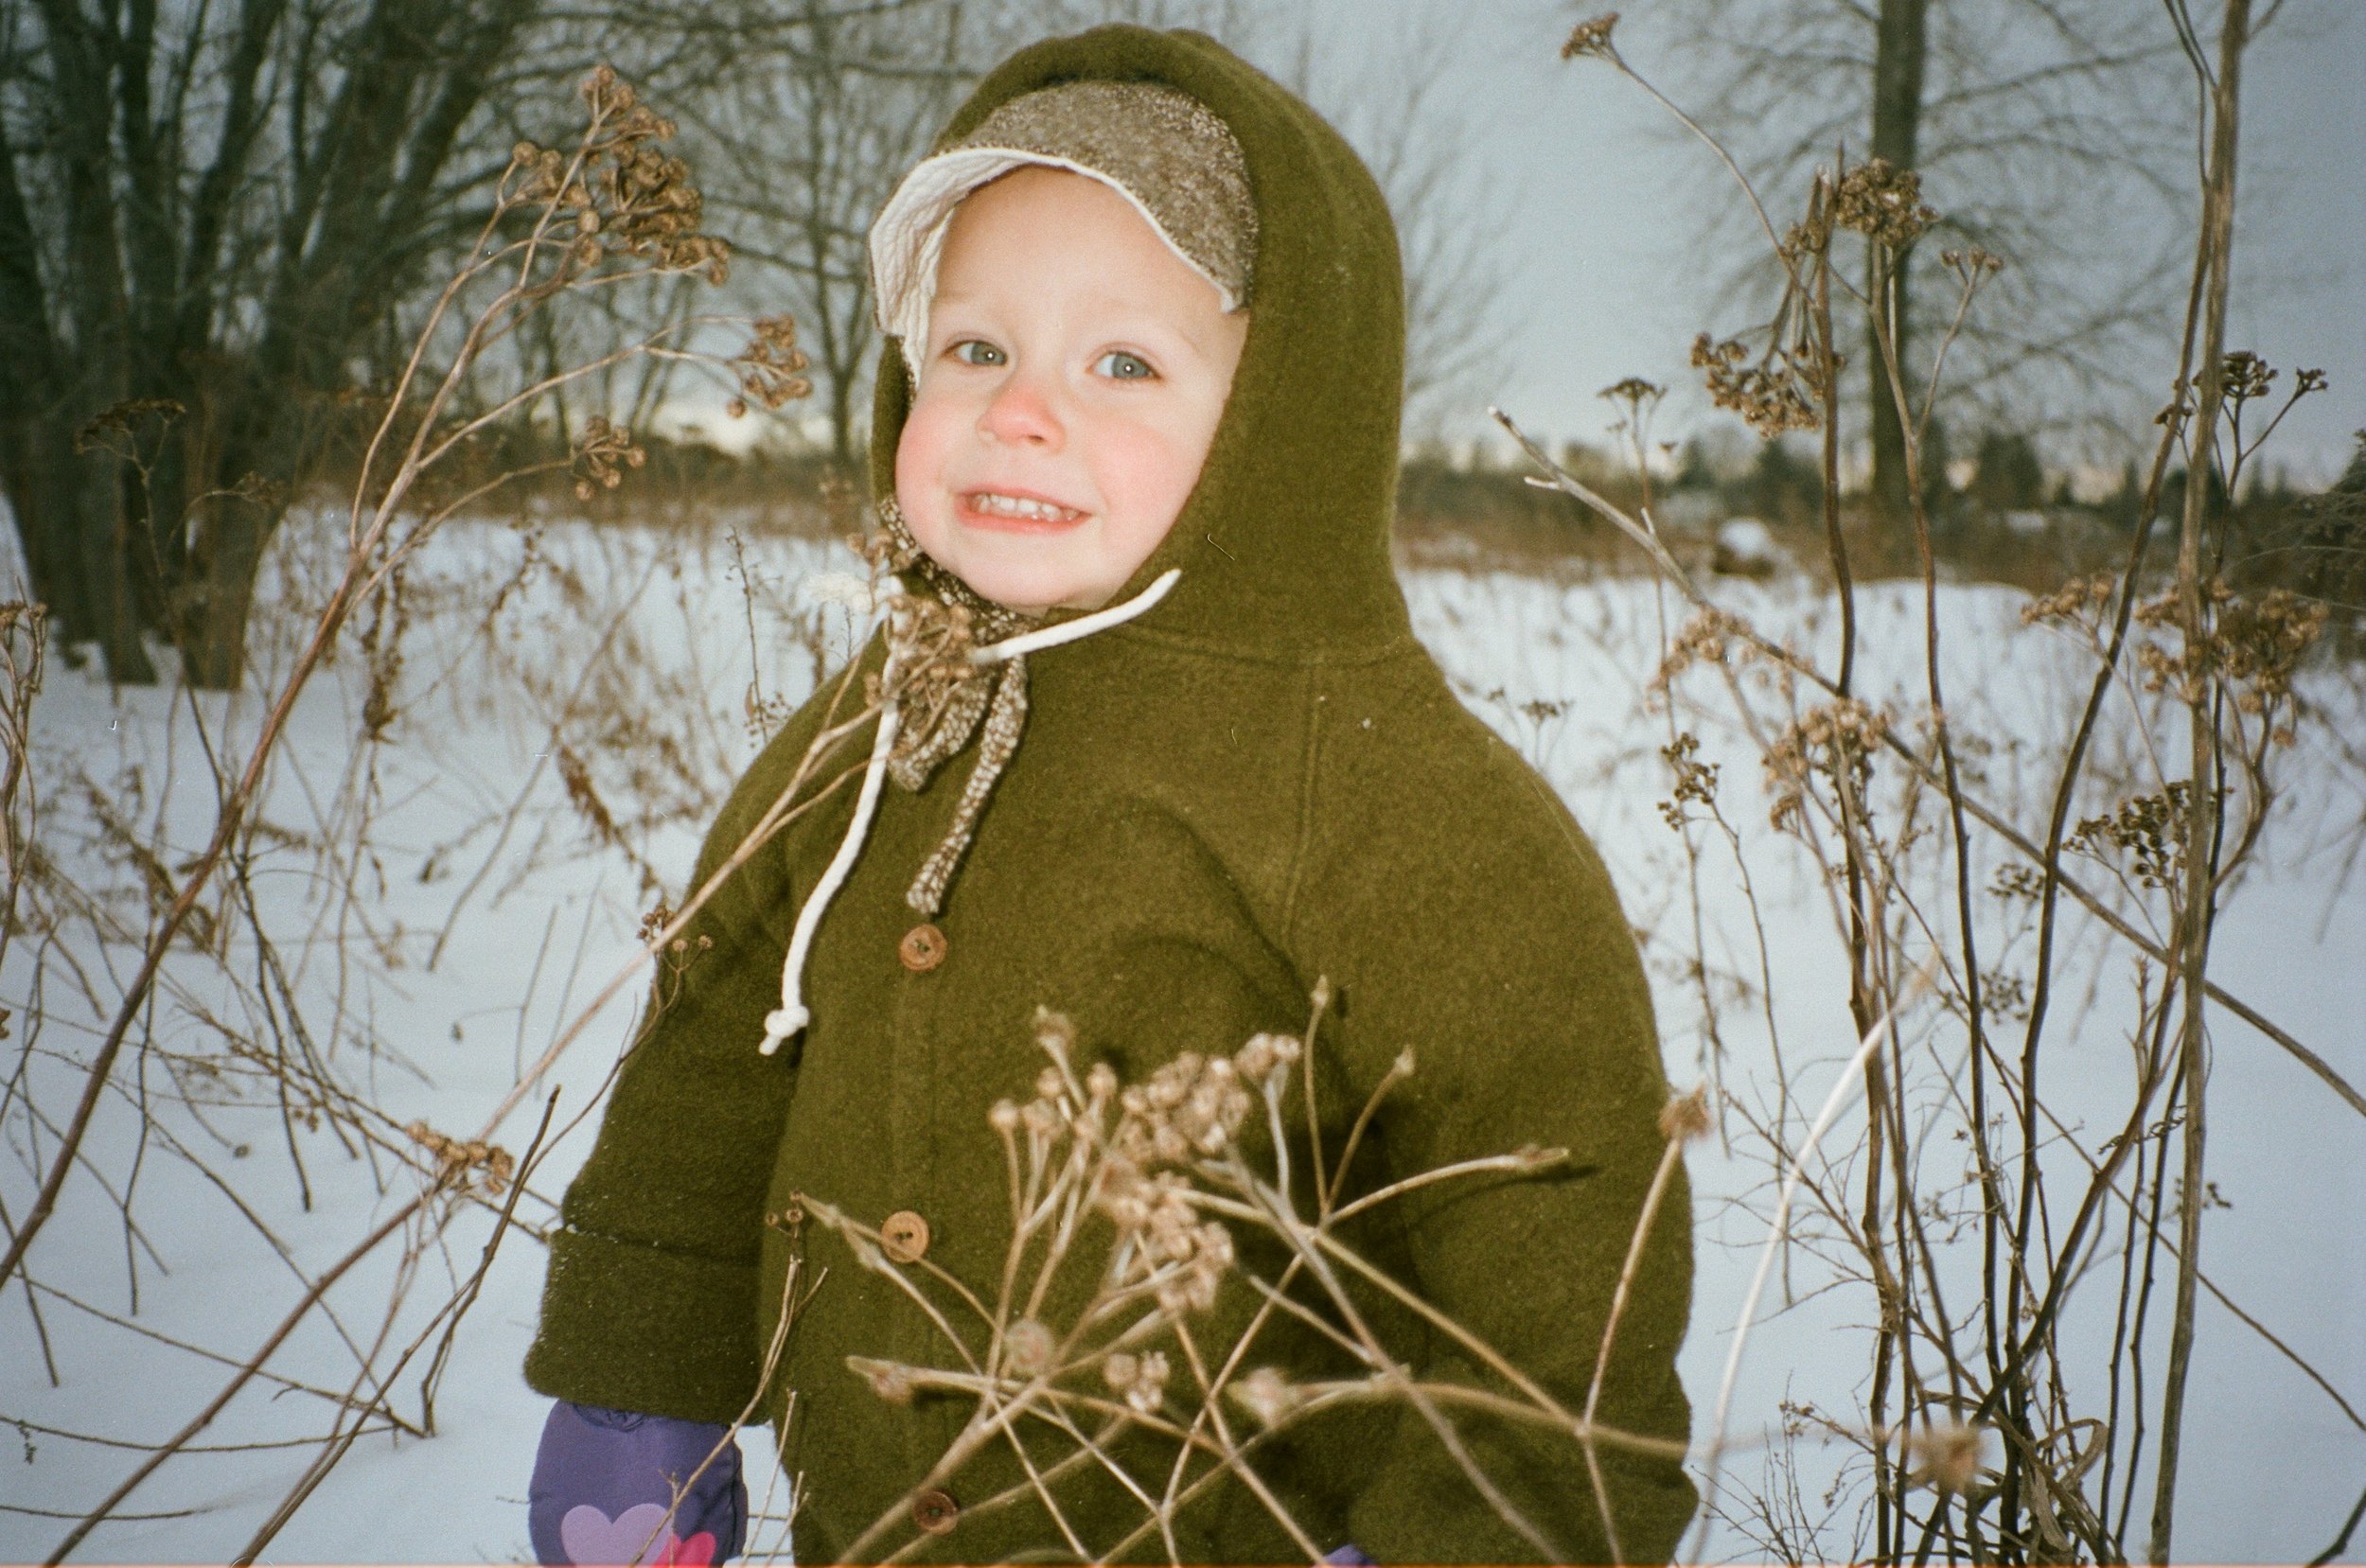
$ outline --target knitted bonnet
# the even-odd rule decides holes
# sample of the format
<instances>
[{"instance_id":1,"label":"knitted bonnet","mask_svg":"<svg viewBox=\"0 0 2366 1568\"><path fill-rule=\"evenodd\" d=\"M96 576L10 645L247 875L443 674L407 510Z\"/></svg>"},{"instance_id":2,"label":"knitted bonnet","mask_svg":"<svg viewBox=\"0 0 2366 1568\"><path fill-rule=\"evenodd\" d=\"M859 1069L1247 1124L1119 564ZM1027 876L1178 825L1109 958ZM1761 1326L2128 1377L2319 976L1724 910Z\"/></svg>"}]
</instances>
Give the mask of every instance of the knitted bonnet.
<instances>
[{"instance_id":1,"label":"knitted bonnet","mask_svg":"<svg viewBox=\"0 0 2366 1568\"><path fill-rule=\"evenodd\" d=\"M1000 105L974 129L913 167L883 208L869 235L874 302L880 329L899 340L915 382L945 238L953 212L966 196L1004 173L1029 164L1062 168L1095 179L1125 198L1177 255L1216 289L1227 312L1249 303L1258 222L1243 151L1228 127L1199 100L1181 91L1153 82L1090 79L1067 82L1031 92Z\"/></svg>"}]
</instances>

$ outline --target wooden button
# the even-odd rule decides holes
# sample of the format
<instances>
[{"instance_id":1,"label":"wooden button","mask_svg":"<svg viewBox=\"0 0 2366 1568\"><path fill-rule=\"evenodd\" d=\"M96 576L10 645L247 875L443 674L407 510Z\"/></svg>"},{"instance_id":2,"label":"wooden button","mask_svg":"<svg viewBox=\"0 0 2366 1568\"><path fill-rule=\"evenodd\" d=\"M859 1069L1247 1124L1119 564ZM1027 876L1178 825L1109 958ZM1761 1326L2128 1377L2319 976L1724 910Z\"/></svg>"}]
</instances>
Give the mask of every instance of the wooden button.
<instances>
[{"instance_id":1,"label":"wooden button","mask_svg":"<svg viewBox=\"0 0 2366 1568\"><path fill-rule=\"evenodd\" d=\"M903 1263L916 1262L925 1255L930 1243L930 1228L923 1216L911 1210L900 1210L891 1215L880 1227L882 1250L893 1260Z\"/></svg>"},{"instance_id":2,"label":"wooden button","mask_svg":"<svg viewBox=\"0 0 2366 1568\"><path fill-rule=\"evenodd\" d=\"M946 939L941 928L932 923L925 923L910 929L899 943L899 958L908 969L917 973L929 972L940 965L945 956L947 947Z\"/></svg>"},{"instance_id":3,"label":"wooden button","mask_svg":"<svg viewBox=\"0 0 2366 1568\"><path fill-rule=\"evenodd\" d=\"M912 1501L911 1513L914 1523L923 1532L932 1535L943 1535L950 1531L957 1522L960 1510L957 1501L947 1492L940 1489L928 1489L919 1493Z\"/></svg>"}]
</instances>

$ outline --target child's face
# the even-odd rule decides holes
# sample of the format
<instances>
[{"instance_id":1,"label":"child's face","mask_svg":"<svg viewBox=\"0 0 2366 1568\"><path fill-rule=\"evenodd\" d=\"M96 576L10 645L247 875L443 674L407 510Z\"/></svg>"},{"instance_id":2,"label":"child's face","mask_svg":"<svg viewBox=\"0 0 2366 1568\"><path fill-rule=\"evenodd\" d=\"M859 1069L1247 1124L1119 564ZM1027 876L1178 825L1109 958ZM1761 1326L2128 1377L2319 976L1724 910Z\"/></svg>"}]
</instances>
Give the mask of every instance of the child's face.
<instances>
[{"instance_id":1,"label":"child's face","mask_svg":"<svg viewBox=\"0 0 2366 1568\"><path fill-rule=\"evenodd\" d=\"M1093 178L1033 165L1015 170L973 193L955 210L945 237L916 393L896 450L896 498L918 543L983 597L1018 608L1099 608L1160 544L1194 486L1224 407L1246 332L1245 313L1224 311L1216 289L1180 258L1123 197Z\"/></svg>"}]
</instances>

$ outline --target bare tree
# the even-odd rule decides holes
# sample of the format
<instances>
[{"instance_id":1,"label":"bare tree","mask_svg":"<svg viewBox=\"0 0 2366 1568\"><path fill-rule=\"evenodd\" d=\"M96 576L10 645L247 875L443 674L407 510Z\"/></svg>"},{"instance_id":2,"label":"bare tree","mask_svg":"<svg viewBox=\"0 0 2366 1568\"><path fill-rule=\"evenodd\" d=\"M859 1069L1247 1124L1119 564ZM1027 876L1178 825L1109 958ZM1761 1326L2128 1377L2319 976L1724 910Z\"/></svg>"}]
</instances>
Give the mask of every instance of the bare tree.
<instances>
[{"instance_id":1,"label":"bare tree","mask_svg":"<svg viewBox=\"0 0 2366 1568\"><path fill-rule=\"evenodd\" d=\"M0 338L17 369L0 392L0 479L14 511L35 592L55 607L63 641L98 641L115 679L153 679L141 634L161 633L178 645L189 678L219 687L238 678L252 582L289 494L359 388L354 375L427 259L447 250L503 160L468 135L521 38L540 17L538 0L244 0L235 7L158 6L151 0L37 0L10 10L0 44L0 252L9 286L0 299ZM91 452L92 420L113 409L129 444Z\"/></svg>"},{"instance_id":2,"label":"bare tree","mask_svg":"<svg viewBox=\"0 0 2366 1568\"><path fill-rule=\"evenodd\" d=\"M1951 300L1938 252L1977 247L2005 260L1989 312L1966 326L1949 412L1977 424L2108 438L2141 396L2131 373L2165 351L2162 322L2174 322L2180 234L2190 232L2191 198L2181 155L2191 150L2183 52L2155 9L2098 0L1693 0L1635 18L1660 36L1654 53L1686 72L1686 97L1762 188L1787 197L1840 151L1916 172L1943 219L1876 278L1868 246L1866 282L1886 282L1901 364L1914 365ZM1905 436L1868 341L1852 366L1866 413L1874 494L1889 516L1906 515ZM1720 201L1715 250L1754 256L1765 241ZM1727 274L1729 291L1746 290L1744 264Z\"/></svg>"},{"instance_id":3,"label":"bare tree","mask_svg":"<svg viewBox=\"0 0 2366 1568\"><path fill-rule=\"evenodd\" d=\"M1415 437L1440 435L1457 412L1474 412L1508 368L1511 333L1503 308L1512 259L1497 239L1503 195L1481 171L1469 125L1439 93L1456 51L1459 20L1442 8L1402 16L1394 36L1350 48L1303 19L1280 25L1265 11L1227 40L1302 95L1338 128L1372 169L1396 221L1405 272L1404 429Z\"/></svg>"},{"instance_id":4,"label":"bare tree","mask_svg":"<svg viewBox=\"0 0 2366 1568\"><path fill-rule=\"evenodd\" d=\"M927 153L930 139L975 77L962 7L936 3L869 14L832 17L830 0L795 0L803 34L793 54L743 57L708 99L688 109L691 129L718 172L714 197L744 259L742 291L782 298L807 327L833 460L851 468L858 453L857 416L878 338L873 320L867 249L868 224L902 172Z\"/></svg>"}]
</instances>

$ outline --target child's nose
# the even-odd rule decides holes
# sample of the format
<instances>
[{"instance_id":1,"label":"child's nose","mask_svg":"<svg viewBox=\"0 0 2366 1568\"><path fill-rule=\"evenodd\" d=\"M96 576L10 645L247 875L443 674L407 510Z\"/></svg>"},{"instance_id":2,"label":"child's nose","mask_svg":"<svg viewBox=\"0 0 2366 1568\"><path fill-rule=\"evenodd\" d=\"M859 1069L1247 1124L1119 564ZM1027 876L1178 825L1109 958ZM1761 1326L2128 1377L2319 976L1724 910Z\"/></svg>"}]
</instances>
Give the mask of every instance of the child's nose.
<instances>
[{"instance_id":1,"label":"child's nose","mask_svg":"<svg viewBox=\"0 0 2366 1568\"><path fill-rule=\"evenodd\" d=\"M1064 429L1049 391L1023 371L1011 375L995 392L980 420L980 431L998 443L1056 449L1064 439Z\"/></svg>"}]
</instances>

